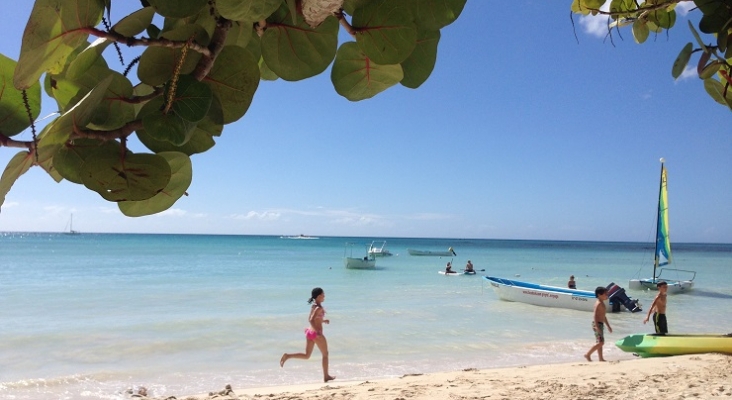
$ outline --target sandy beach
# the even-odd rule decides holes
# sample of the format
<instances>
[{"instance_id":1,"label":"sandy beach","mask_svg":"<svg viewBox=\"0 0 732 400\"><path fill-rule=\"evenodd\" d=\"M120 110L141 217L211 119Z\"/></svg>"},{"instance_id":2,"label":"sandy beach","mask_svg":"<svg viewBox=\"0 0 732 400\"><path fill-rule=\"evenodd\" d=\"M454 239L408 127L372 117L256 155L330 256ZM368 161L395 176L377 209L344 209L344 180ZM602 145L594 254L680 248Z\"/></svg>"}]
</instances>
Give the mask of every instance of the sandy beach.
<instances>
[{"instance_id":1,"label":"sandy beach","mask_svg":"<svg viewBox=\"0 0 732 400\"><path fill-rule=\"evenodd\" d=\"M221 389L208 394L189 396L150 397L150 399L219 400L266 399L306 400L325 399L385 399L393 400L416 399L590 399L664 399L668 400L694 398L699 399L732 398L732 356L719 354L704 354L670 357L601 362L582 362L480 370L474 369L441 373L408 375L397 378L379 380L334 382L291 386L268 387L252 389L236 389L234 382L232 390Z\"/></svg>"}]
</instances>

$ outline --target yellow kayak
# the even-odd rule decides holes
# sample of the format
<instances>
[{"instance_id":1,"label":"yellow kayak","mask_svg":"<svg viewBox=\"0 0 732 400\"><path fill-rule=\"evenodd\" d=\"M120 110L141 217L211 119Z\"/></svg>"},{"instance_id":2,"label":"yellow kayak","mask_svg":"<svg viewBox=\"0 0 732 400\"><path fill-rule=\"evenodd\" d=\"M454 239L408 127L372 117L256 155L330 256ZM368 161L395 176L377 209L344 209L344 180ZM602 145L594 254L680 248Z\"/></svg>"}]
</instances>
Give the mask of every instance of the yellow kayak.
<instances>
[{"instance_id":1,"label":"yellow kayak","mask_svg":"<svg viewBox=\"0 0 732 400\"><path fill-rule=\"evenodd\" d=\"M625 352L635 353L642 357L668 356L677 355L707 353L719 353L732 354L732 334L669 334L665 335L647 334L635 334L616 341L615 345Z\"/></svg>"}]
</instances>

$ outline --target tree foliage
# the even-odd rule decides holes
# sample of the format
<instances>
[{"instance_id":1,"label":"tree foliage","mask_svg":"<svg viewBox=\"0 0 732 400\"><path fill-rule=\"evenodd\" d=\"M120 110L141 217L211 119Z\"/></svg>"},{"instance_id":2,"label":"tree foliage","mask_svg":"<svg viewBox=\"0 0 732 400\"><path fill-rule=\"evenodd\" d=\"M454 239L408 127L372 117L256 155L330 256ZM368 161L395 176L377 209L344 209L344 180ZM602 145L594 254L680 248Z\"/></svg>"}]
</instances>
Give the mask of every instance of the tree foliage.
<instances>
[{"instance_id":1,"label":"tree foliage","mask_svg":"<svg viewBox=\"0 0 732 400\"><path fill-rule=\"evenodd\" d=\"M659 34L674 28L677 20L676 6L682 3L692 3L696 6L691 11L701 13L697 29L691 21L687 21L694 40L684 46L672 65L671 72L674 79L678 78L684 71L695 53L699 54L696 71L707 93L718 103L732 109L732 96L730 71L732 63L732 2L727 0L649 0L642 2L631 0L610 0L608 12L600 9L608 2L604 0L573 0L571 7L573 13L585 15L602 15L608 17L608 35L612 35L614 30L618 30L623 27L630 26L635 41L640 44L645 42L651 34Z\"/></svg>"},{"instance_id":2,"label":"tree foliage","mask_svg":"<svg viewBox=\"0 0 732 400\"><path fill-rule=\"evenodd\" d=\"M141 8L110 26L109 18L113 0L36 0L22 38L20 55L17 61L0 54L0 146L23 149L12 158L0 179L0 207L14 182L33 166L41 166L57 183L65 179L98 193L105 200L117 203L122 213L128 216L150 215L168 209L187 191L192 179L191 156L210 150L227 125L239 120L247 112L261 79L296 81L316 76L331 66L331 79L336 92L350 101L366 100L399 83L408 88L417 88L428 79L435 65L440 30L458 18L467 0L141 0ZM41 104L41 87L56 103L58 115L39 132L35 130ZM139 54L130 65L125 65L118 45L139 49ZM135 154L128 149L128 140L137 138L149 151ZM12 138L30 128L34 139L23 142ZM339 45L340 29L345 30L352 38ZM110 66L107 59L121 59L117 67Z\"/></svg>"}]
</instances>

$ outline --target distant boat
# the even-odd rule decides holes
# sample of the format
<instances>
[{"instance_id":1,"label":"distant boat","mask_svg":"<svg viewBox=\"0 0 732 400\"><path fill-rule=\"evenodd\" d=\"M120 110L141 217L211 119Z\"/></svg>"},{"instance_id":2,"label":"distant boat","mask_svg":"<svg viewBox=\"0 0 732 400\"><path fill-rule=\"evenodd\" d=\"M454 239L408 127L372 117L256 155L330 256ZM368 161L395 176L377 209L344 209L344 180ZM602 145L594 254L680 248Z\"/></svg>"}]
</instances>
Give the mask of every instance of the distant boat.
<instances>
[{"instance_id":1,"label":"distant boat","mask_svg":"<svg viewBox=\"0 0 732 400\"><path fill-rule=\"evenodd\" d=\"M386 241L381 241L379 246L376 241L373 241L369 247L368 251L368 255L375 257L386 257L394 255L386 248Z\"/></svg>"},{"instance_id":2,"label":"distant boat","mask_svg":"<svg viewBox=\"0 0 732 400\"><path fill-rule=\"evenodd\" d=\"M520 302L539 306L572 309L593 312L596 298L594 291L581 290L550 286L531 283L495 277L484 276L483 278L489 282L500 299L508 301ZM637 300L632 300L625 294L625 290L611 282L608 286L608 301L612 306L614 302L624 306L628 311L637 312L642 310ZM620 306L608 309L612 311L620 311Z\"/></svg>"},{"instance_id":3,"label":"distant boat","mask_svg":"<svg viewBox=\"0 0 732 400\"><path fill-rule=\"evenodd\" d=\"M663 335L651 334L636 334L627 336L615 342L617 347L626 352L634 353L641 357L671 356L678 355L708 353L717 353L732 354L732 333L715 335L711 334L667 334Z\"/></svg>"},{"instance_id":4,"label":"distant boat","mask_svg":"<svg viewBox=\"0 0 732 400\"><path fill-rule=\"evenodd\" d=\"M353 257L353 243L346 243L344 251L344 266L348 269L375 269L376 265L376 260L374 256L367 253L365 257Z\"/></svg>"},{"instance_id":5,"label":"distant boat","mask_svg":"<svg viewBox=\"0 0 732 400\"><path fill-rule=\"evenodd\" d=\"M280 238L285 239L301 239L308 240L319 239L319 237L312 236L300 234L301 235L291 236L280 236Z\"/></svg>"},{"instance_id":6,"label":"distant boat","mask_svg":"<svg viewBox=\"0 0 732 400\"><path fill-rule=\"evenodd\" d=\"M669 234L669 225L667 181L667 173L664 164L664 158L661 158L661 173L657 213L656 238L653 271L653 278L641 279L631 279L629 282L629 288L639 290L648 289L653 290L657 290L657 283L665 281L668 285L668 294L674 294L688 291L693 288L693 281L697 272L692 271L668 268L658 268L672 263L672 259ZM691 278L686 280L672 279L668 278L668 272L666 278L660 277L664 271L682 275Z\"/></svg>"},{"instance_id":7,"label":"distant boat","mask_svg":"<svg viewBox=\"0 0 732 400\"><path fill-rule=\"evenodd\" d=\"M409 254L413 256L456 256L456 254L451 246L447 251L439 251L425 250L407 249Z\"/></svg>"},{"instance_id":8,"label":"distant boat","mask_svg":"<svg viewBox=\"0 0 732 400\"><path fill-rule=\"evenodd\" d=\"M80 232L73 229L73 212L70 216L69 222L66 228L63 233L69 235L78 235L81 233Z\"/></svg>"}]
</instances>

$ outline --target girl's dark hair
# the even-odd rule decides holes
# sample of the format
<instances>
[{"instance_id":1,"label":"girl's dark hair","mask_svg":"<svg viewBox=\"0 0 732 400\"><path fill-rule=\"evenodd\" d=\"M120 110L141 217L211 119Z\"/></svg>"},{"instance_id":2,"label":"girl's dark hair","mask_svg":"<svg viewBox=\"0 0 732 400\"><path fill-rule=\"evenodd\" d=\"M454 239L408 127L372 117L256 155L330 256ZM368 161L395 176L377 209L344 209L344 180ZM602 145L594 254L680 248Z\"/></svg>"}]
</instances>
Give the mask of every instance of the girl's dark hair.
<instances>
[{"instance_id":1,"label":"girl's dark hair","mask_svg":"<svg viewBox=\"0 0 732 400\"><path fill-rule=\"evenodd\" d=\"M323 289L319 287L317 287L313 289L312 288L311 297L308 301L308 303L312 303L317 297L323 293Z\"/></svg>"}]
</instances>

